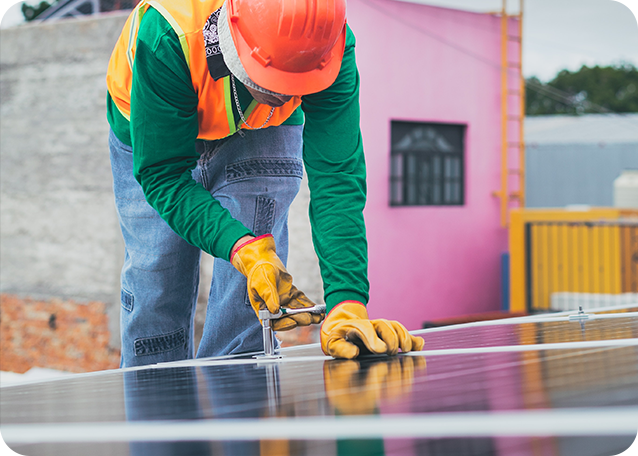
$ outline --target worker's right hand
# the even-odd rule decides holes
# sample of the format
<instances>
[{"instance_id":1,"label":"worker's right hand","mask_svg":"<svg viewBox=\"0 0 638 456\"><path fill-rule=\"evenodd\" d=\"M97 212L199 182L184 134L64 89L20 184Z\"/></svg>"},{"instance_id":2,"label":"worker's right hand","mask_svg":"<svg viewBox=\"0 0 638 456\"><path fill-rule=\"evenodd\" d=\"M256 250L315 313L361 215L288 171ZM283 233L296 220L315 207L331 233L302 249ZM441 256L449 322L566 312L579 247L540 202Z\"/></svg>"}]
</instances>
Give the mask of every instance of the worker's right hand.
<instances>
[{"instance_id":1,"label":"worker's right hand","mask_svg":"<svg viewBox=\"0 0 638 456\"><path fill-rule=\"evenodd\" d=\"M296 308L311 307L316 305L292 284L292 278L277 255L274 238L271 234L268 234L237 243L237 247L233 249L231 256L231 264L247 278L247 284L250 303L258 317L259 309L267 309L274 314L278 313L281 307L288 308ZM298 326L305 326L315 323L320 323L323 316L309 313L300 313L272 320L272 328L276 331L284 331L292 329Z\"/></svg>"}]
</instances>

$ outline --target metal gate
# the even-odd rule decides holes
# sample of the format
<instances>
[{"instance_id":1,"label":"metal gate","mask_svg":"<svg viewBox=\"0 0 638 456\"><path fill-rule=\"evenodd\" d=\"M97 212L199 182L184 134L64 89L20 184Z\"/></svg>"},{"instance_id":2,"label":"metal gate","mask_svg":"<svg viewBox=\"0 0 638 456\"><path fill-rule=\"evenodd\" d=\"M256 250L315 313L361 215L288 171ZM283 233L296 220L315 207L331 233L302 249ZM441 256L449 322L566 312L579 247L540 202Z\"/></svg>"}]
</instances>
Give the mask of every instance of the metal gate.
<instances>
[{"instance_id":1,"label":"metal gate","mask_svg":"<svg viewBox=\"0 0 638 456\"><path fill-rule=\"evenodd\" d=\"M528 311L552 311L551 301L552 293L567 292L612 295L638 292L638 222L614 220L610 221L590 222L534 221L525 224L525 239L527 282L527 299Z\"/></svg>"}]
</instances>

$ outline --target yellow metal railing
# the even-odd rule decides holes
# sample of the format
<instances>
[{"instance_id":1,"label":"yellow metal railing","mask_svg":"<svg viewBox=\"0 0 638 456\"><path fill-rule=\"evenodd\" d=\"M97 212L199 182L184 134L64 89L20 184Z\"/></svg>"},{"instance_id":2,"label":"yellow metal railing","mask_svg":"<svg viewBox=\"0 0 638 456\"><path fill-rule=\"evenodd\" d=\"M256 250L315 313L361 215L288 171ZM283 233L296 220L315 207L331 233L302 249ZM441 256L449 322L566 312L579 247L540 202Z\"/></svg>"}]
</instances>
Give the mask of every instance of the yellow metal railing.
<instances>
[{"instance_id":1,"label":"yellow metal railing","mask_svg":"<svg viewBox=\"0 0 638 456\"><path fill-rule=\"evenodd\" d=\"M622 292L629 292L638 293L638 229L634 226L632 230L624 226L620 231L621 257L621 266L622 282L621 286Z\"/></svg>"},{"instance_id":2,"label":"yellow metal railing","mask_svg":"<svg viewBox=\"0 0 638 456\"><path fill-rule=\"evenodd\" d=\"M546 210L513 210L511 214L510 237L510 310L514 312L537 311L549 311L552 292L570 292L612 294L638 291L638 221L630 219L638 216L638 210L592 209L584 211Z\"/></svg>"},{"instance_id":3,"label":"yellow metal railing","mask_svg":"<svg viewBox=\"0 0 638 456\"><path fill-rule=\"evenodd\" d=\"M550 310L550 297L553 292L571 292L617 294L622 293L620 260L621 256L620 237L621 230L632 228L600 222L532 222L527 225L527 236L528 250L532 256L528 259L528 275L532 279L528 301L533 310Z\"/></svg>"}]
</instances>

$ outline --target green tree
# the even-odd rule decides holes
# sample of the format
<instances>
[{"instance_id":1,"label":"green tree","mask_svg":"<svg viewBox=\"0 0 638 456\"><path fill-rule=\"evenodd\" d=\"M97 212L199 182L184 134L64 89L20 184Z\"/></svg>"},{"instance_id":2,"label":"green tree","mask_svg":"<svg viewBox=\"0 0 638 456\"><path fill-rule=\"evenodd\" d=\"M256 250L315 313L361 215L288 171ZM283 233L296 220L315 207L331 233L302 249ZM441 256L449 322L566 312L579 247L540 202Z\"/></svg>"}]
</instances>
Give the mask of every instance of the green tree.
<instances>
[{"instance_id":1,"label":"green tree","mask_svg":"<svg viewBox=\"0 0 638 456\"><path fill-rule=\"evenodd\" d=\"M23 2L21 6L21 9L26 21L30 21L36 19L38 15L39 15L51 6L48 2L42 1L37 5L33 6Z\"/></svg>"},{"instance_id":2,"label":"green tree","mask_svg":"<svg viewBox=\"0 0 638 456\"><path fill-rule=\"evenodd\" d=\"M620 64L612 66L604 67L597 66L593 67L583 66L576 72L563 70L551 81L545 84L533 77L526 80L526 115L567 114L577 115L587 113L601 113L610 112L621 113L638 112L638 69L630 64Z\"/></svg>"}]
</instances>

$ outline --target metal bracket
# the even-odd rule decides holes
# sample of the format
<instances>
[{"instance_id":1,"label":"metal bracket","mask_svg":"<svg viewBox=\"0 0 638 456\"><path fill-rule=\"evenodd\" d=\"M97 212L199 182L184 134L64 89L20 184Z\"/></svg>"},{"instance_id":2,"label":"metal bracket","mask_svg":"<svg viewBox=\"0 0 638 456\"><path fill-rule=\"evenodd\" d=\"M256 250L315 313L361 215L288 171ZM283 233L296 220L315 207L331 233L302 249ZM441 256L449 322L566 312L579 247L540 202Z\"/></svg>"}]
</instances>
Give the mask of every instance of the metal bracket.
<instances>
[{"instance_id":1,"label":"metal bracket","mask_svg":"<svg viewBox=\"0 0 638 456\"><path fill-rule=\"evenodd\" d=\"M325 304L310 307L296 308L281 308L275 315L266 309L259 310L258 315L259 318L262 322L262 329L264 344L264 355L257 355L253 358L262 359L273 359L280 358L283 356L275 353L275 347L276 345L274 335L271 324L271 320L279 319L287 315L299 314L300 313L325 314L326 310Z\"/></svg>"},{"instance_id":2,"label":"metal bracket","mask_svg":"<svg viewBox=\"0 0 638 456\"><path fill-rule=\"evenodd\" d=\"M284 315L280 310L277 314L273 314L267 310L260 310L258 314L259 317L262 322L262 329L264 348L264 355L257 355L253 358L260 359L265 359L263 358L272 359L280 358L283 356L274 354L276 345L274 333L271 324L271 320L280 318Z\"/></svg>"},{"instance_id":3,"label":"metal bracket","mask_svg":"<svg viewBox=\"0 0 638 456\"><path fill-rule=\"evenodd\" d=\"M579 310L578 314L570 315L569 317L569 321L584 321L588 320L596 318L595 317L595 315L591 314L587 314L583 312L582 306L579 306Z\"/></svg>"}]
</instances>

